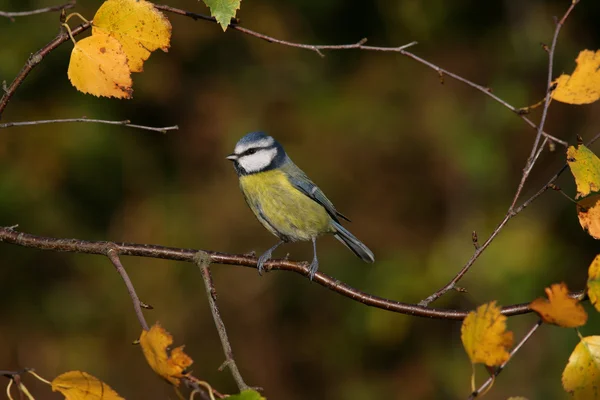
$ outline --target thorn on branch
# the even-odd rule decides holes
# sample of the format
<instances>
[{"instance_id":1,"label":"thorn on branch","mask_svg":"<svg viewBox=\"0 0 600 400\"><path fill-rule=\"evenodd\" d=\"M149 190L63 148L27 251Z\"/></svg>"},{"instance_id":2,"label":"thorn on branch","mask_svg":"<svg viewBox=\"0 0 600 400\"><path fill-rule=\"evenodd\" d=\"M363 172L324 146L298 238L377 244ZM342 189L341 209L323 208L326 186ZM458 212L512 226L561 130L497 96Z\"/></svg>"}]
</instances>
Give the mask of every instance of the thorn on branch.
<instances>
[{"instance_id":1,"label":"thorn on branch","mask_svg":"<svg viewBox=\"0 0 600 400\"><path fill-rule=\"evenodd\" d=\"M479 248L478 237L477 232L474 230L472 233L472 242L476 250Z\"/></svg>"},{"instance_id":2,"label":"thorn on branch","mask_svg":"<svg viewBox=\"0 0 600 400\"><path fill-rule=\"evenodd\" d=\"M468 290L466 288L455 286L453 289L458 292L463 293L468 293Z\"/></svg>"},{"instance_id":3,"label":"thorn on branch","mask_svg":"<svg viewBox=\"0 0 600 400\"><path fill-rule=\"evenodd\" d=\"M577 137L577 142L578 146L580 146L584 144L583 138L578 134Z\"/></svg>"},{"instance_id":4,"label":"thorn on branch","mask_svg":"<svg viewBox=\"0 0 600 400\"><path fill-rule=\"evenodd\" d=\"M540 43L540 44L542 48L546 53L550 53L550 49L549 46L543 43Z\"/></svg>"},{"instance_id":5,"label":"thorn on branch","mask_svg":"<svg viewBox=\"0 0 600 400\"><path fill-rule=\"evenodd\" d=\"M440 84L444 85L442 84L446 83L444 81L444 72L441 70L436 71L438 72Z\"/></svg>"},{"instance_id":6,"label":"thorn on branch","mask_svg":"<svg viewBox=\"0 0 600 400\"><path fill-rule=\"evenodd\" d=\"M140 306L145 309L152 310L155 308L151 305L144 302L140 301Z\"/></svg>"}]
</instances>

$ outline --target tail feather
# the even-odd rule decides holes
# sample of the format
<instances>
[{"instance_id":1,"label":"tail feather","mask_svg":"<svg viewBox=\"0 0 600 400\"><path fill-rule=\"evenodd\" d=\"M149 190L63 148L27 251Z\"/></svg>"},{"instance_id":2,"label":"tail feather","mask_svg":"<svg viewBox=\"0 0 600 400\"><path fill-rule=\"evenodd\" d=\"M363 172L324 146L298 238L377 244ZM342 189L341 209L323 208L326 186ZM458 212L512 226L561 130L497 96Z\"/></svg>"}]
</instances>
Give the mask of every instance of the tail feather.
<instances>
[{"instance_id":1,"label":"tail feather","mask_svg":"<svg viewBox=\"0 0 600 400\"><path fill-rule=\"evenodd\" d=\"M347 247L355 254L364 261L370 263L374 263L374 256L371 250L365 245L361 242L351 233L340 224L334 221L333 224L336 230L335 237L337 239Z\"/></svg>"}]
</instances>

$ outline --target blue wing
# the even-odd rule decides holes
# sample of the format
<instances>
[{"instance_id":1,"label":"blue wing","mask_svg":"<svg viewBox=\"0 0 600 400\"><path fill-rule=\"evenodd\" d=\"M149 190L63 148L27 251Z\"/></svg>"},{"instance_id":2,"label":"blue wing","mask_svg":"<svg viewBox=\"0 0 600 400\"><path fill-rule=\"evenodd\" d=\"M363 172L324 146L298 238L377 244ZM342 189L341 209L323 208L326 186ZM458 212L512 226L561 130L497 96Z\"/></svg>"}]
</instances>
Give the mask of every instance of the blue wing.
<instances>
[{"instance_id":1,"label":"blue wing","mask_svg":"<svg viewBox=\"0 0 600 400\"><path fill-rule=\"evenodd\" d=\"M307 175L290 160L288 159L286 163L280 168L285 171L289 181L294 187L325 208L325 209L335 222L339 222L338 217L350 222L348 218L336 210L333 204L325 195L307 176Z\"/></svg>"}]
</instances>

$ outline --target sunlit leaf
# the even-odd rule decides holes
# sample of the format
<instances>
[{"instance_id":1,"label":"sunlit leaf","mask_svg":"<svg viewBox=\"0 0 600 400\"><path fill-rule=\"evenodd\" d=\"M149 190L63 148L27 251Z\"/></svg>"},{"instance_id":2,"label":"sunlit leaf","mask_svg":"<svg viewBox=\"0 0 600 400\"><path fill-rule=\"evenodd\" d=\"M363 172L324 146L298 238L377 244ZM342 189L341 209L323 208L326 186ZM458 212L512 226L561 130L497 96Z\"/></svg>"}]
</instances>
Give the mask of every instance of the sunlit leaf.
<instances>
[{"instance_id":1,"label":"sunlit leaf","mask_svg":"<svg viewBox=\"0 0 600 400\"><path fill-rule=\"evenodd\" d=\"M593 152L583 145L578 145L578 147L570 146L567 151L567 161L577 185L577 199L585 197L592 193L600 193L600 160Z\"/></svg>"},{"instance_id":2,"label":"sunlit leaf","mask_svg":"<svg viewBox=\"0 0 600 400\"><path fill-rule=\"evenodd\" d=\"M150 331L142 331L140 342L143 352L148 363L155 372L173 385L178 386L181 378L187 374L183 372L194 362L191 358L183 352L183 345L174 349L168 354L167 349L173 342L172 336L163 328L157 323L151 327Z\"/></svg>"},{"instance_id":3,"label":"sunlit leaf","mask_svg":"<svg viewBox=\"0 0 600 400\"><path fill-rule=\"evenodd\" d=\"M253 390L247 389L249 390L245 390L238 394L227 397L228 400L266 400L266 398L262 396L257 392Z\"/></svg>"},{"instance_id":4,"label":"sunlit leaf","mask_svg":"<svg viewBox=\"0 0 600 400\"><path fill-rule=\"evenodd\" d=\"M507 399L508 400L528 400L527 398L520 396L512 396Z\"/></svg>"},{"instance_id":5,"label":"sunlit leaf","mask_svg":"<svg viewBox=\"0 0 600 400\"><path fill-rule=\"evenodd\" d=\"M128 59L128 64L131 72L142 72L144 61L148 59L151 53L159 48L166 52L170 46L171 30L171 25L168 19L147 0L106 0L98 10L93 20L93 35L103 32L112 36L120 42Z\"/></svg>"},{"instance_id":6,"label":"sunlit leaf","mask_svg":"<svg viewBox=\"0 0 600 400\"><path fill-rule=\"evenodd\" d=\"M571 75L563 74L553 82L557 85L552 94L553 98L561 102L572 104L586 104L594 102L600 99L600 51L583 50L579 54L576 60L577 65L574 71Z\"/></svg>"},{"instance_id":7,"label":"sunlit leaf","mask_svg":"<svg viewBox=\"0 0 600 400\"><path fill-rule=\"evenodd\" d=\"M587 321L587 314L577 299L569 297L569 292L565 283L554 284L549 288L544 289L549 299L539 298L530 303L530 308L537 312L545 322L565 327L576 327L584 325Z\"/></svg>"},{"instance_id":8,"label":"sunlit leaf","mask_svg":"<svg viewBox=\"0 0 600 400\"><path fill-rule=\"evenodd\" d=\"M236 11L240 8L241 0L203 0L206 5L210 8L211 14L215 18L222 28L224 32L230 23L231 19L235 17Z\"/></svg>"},{"instance_id":9,"label":"sunlit leaf","mask_svg":"<svg viewBox=\"0 0 600 400\"><path fill-rule=\"evenodd\" d=\"M500 313L500 309L493 300L493 302L478 307L477 310L469 313L463 322L461 330L461 338L465 349L472 363L483 363L489 366L500 365L509 358L509 354L507 350L512 346L513 338L512 332L506 332L506 317Z\"/></svg>"},{"instance_id":10,"label":"sunlit leaf","mask_svg":"<svg viewBox=\"0 0 600 400\"><path fill-rule=\"evenodd\" d=\"M577 208L578 218L581 225L592 237L600 240L600 159L584 145L580 145L576 148L572 146L567 150L567 161L577 185L577 194L576 199L578 199Z\"/></svg>"},{"instance_id":11,"label":"sunlit leaf","mask_svg":"<svg viewBox=\"0 0 600 400\"><path fill-rule=\"evenodd\" d=\"M71 371L62 374L54 379L51 383L53 391L58 391L62 393L67 400L123 400L115 391L106 384L88 373L80 371Z\"/></svg>"},{"instance_id":12,"label":"sunlit leaf","mask_svg":"<svg viewBox=\"0 0 600 400\"><path fill-rule=\"evenodd\" d=\"M119 42L111 36L101 33L83 39L77 42L73 48L68 70L68 76L71 82L79 91L97 96L132 98L132 82L126 56Z\"/></svg>"},{"instance_id":13,"label":"sunlit leaf","mask_svg":"<svg viewBox=\"0 0 600 400\"><path fill-rule=\"evenodd\" d=\"M587 293L591 302L598 311L600 311L600 301L599 303L600 295L600 254L595 257L588 270Z\"/></svg>"},{"instance_id":14,"label":"sunlit leaf","mask_svg":"<svg viewBox=\"0 0 600 400\"><path fill-rule=\"evenodd\" d=\"M582 339L573 351L563 372L562 379L563 388L568 392L572 394L573 398L583 400L600 399L600 336L589 336Z\"/></svg>"}]
</instances>

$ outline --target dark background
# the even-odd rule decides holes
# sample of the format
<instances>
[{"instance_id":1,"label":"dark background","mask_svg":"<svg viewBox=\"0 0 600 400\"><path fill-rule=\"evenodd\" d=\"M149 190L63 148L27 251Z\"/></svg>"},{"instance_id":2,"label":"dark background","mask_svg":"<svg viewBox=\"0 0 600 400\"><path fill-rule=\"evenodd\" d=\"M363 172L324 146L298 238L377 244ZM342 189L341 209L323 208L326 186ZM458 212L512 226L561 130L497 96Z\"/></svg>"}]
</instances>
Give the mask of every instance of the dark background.
<instances>
[{"instance_id":1,"label":"dark background","mask_svg":"<svg viewBox=\"0 0 600 400\"><path fill-rule=\"evenodd\" d=\"M262 252L276 242L245 207L232 166L224 158L246 131L265 130L279 140L293 159L353 221L348 228L375 252L376 264L365 265L330 236L318 241L321 270L363 291L405 302L419 302L448 281L472 255L471 231L476 230L482 243L500 221L510 204L534 138L534 131L512 112L472 88L446 77L443 86L434 70L398 54L354 51L327 52L325 58L306 50L271 44L235 31L224 32L215 24L167 14L174 28L170 53L155 52L134 78L134 99L123 101L81 94L70 85L66 74L72 43L62 44L32 72L5 110L2 122L87 116L156 126L179 125L181 130L164 134L98 124L67 124L5 129L0 133L0 224L39 235L145 243L237 253ZM275 271L260 278L254 269L216 265L212 268L222 312L241 372L249 384L264 387L268 399L464 399L470 391L471 366L460 342L460 322L421 319L370 308L335 294L295 274ZM309 44L349 44L367 36L370 45L395 46L418 40L411 51L440 66L485 86L517 108L538 102L545 94L548 58L539 43L550 43L554 29L553 16L562 16L571 1L389 1L245 0L238 15L244 26L280 39ZM84 370L104 380L126 398L176 398L171 388L153 374L133 342L141 332L124 285L106 257L46 252L0 244L0 369L33 368L48 380L67 370ZM531 301L553 282L565 281L572 290L584 288L588 265L598 251L598 244L580 228L573 203L551 190L511 221L461 282L469 294L450 293L432 305L439 307L468 309L495 299L502 305ZM146 319L161 322L194 359L193 373L224 393L237 391L229 373L216 371L223 357L198 270L191 264L136 258L122 258L142 300L155 306ZM516 394L533 399L565 399L560 375L578 339L574 331L544 325L513 359L486 398L503 399ZM0 80L11 82L29 56L57 35L57 13L0 21ZM559 37L554 73L571 72L579 50L600 48L600 2L583 0L575 9ZM577 134L588 140L600 130L599 105L571 106L555 102L550 109L546 131L575 144ZM542 186L566 161L561 147L543 153L524 191L524 200ZM54 5L56 1L0 0L0 11L19 11ZM310 244L284 245L275 256L310 261ZM509 318L508 325L518 340L533 325L536 315ZM197 0L171 0L167 4L196 12L209 11ZM74 10L91 19L101 1L80 0ZM25 380L38 399L61 398L29 378ZM582 335L599 333L600 319L592 313ZM558 182L569 195L576 195L572 178L567 171ZM477 377L482 381L487 372L477 367Z\"/></svg>"}]
</instances>

